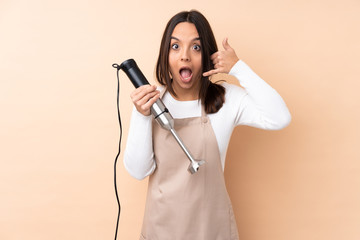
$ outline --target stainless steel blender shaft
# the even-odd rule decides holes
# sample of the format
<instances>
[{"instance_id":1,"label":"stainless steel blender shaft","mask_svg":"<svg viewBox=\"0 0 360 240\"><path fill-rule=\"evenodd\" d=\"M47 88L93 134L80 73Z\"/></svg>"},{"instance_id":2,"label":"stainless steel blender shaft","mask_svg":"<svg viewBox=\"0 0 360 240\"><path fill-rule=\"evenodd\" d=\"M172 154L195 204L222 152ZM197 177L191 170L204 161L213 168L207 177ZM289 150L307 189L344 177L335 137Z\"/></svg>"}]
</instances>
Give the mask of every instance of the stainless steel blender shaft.
<instances>
[{"instance_id":1,"label":"stainless steel blender shaft","mask_svg":"<svg viewBox=\"0 0 360 240\"><path fill-rule=\"evenodd\" d=\"M151 112L155 118L162 128L163 128L170 131L182 149L189 159L190 160L190 164L188 168L188 170L191 174L196 173L201 165L205 163L205 161L203 160L195 160L178 135L174 128L174 120L173 118L163 103L161 99L159 99L152 105L151 110Z\"/></svg>"},{"instance_id":2,"label":"stainless steel blender shaft","mask_svg":"<svg viewBox=\"0 0 360 240\"><path fill-rule=\"evenodd\" d=\"M205 160L199 160L199 161L194 159L184 144L181 139L178 135L174 129L170 129L170 130L172 134L175 138L182 149L189 159L190 160L190 164L188 168L188 171L192 174L198 171L199 167L206 162L203 161Z\"/></svg>"}]
</instances>

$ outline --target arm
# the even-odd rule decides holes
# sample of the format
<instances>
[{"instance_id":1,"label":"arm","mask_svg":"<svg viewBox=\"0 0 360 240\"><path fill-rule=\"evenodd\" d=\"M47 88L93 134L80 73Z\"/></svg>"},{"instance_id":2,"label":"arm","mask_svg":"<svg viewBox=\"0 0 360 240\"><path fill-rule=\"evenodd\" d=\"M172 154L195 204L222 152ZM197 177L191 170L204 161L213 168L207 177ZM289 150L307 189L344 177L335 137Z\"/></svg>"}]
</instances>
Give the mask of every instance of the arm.
<instances>
[{"instance_id":1,"label":"arm","mask_svg":"<svg viewBox=\"0 0 360 240\"><path fill-rule=\"evenodd\" d=\"M155 101L159 98L159 91L157 91L155 86L144 85L134 90L131 94L131 98L134 104L128 137L124 157L124 165L128 172L135 178L140 180L151 174L155 170L156 166L154 158L152 139L152 118L150 115L150 108Z\"/></svg>"},{"instance_id":2,"label":"arm","mask_svg":"<svg viewBox=\"0 0 360 240\"><path fill-rule=\"evenodd\" d=\"M134 108L132 114L127 142L125 151L124 156L124 164L126 169L130 174L130 175L139 180L143 179L154 171L156 167L153 150L152 137L152 116L145 116L140 113Z\"/></svg>"},{"instance_id":3,"label":"arm","mask_svg":"<svg viewBox=\"0 0 360 240\"><path fill-rule=\"evenodd\" d=\"M215 68L202 74L205 76L209 76L218 73L225 73L233 75L238 79L240 83L245 89L245 96L241 90L233 92L232 97L235 101L233 103L233 113L236 113L235 120L235 124L238 125L242 124L265 129L277 130L285 127L291 122L291 116L283 100L279 94L257 75L243 62L239 60L235 52L228 43L228 39L226 37L223 42L224 50L214 53L211 57Z\"/></svg>"},{"instance_id":4,"label":"arm","mask_svg":"<svg viewBox=\"0 0 360 240\"><path fill-rule=\"evenodd\" d=\"M291 116L285 103L279 94L269 85L257 75L242 61L238 61L229 72L229 74L234 76L238 79L240 83L245 89L246 95L242 97L240 105L238 109L234 109L237 113L235 121L237 125L247 125L259 128L271 130L278 130L287 126L291 120Z\"/></svg>"}]
</instances>

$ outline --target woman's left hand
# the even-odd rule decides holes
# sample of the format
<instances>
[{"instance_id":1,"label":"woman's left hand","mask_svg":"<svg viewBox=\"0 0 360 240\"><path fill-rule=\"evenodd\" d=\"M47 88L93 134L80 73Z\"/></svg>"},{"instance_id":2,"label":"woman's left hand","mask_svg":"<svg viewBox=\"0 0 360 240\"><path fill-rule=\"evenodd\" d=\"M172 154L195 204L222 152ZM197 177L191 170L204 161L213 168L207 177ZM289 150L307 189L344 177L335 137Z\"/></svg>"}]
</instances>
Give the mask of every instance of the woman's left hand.
<instances>
[{"instance_id":1,"label":"woman's left hand","mask_svg":"<svg viewBox=\"0 0 360 240\"><path fill-rule=\"evenodd\" d=\"M239 59L236 54L233 48L232 49L228 42L228 38L225 38L222 43L224 49L223 51L219 51L211 55L211 61L212 59L214 65L214 69L204 73L203 74L204 77L214 75L212 74L221 73L229 73L231 69L234 65Z\"/></svg>"}]
</instances>

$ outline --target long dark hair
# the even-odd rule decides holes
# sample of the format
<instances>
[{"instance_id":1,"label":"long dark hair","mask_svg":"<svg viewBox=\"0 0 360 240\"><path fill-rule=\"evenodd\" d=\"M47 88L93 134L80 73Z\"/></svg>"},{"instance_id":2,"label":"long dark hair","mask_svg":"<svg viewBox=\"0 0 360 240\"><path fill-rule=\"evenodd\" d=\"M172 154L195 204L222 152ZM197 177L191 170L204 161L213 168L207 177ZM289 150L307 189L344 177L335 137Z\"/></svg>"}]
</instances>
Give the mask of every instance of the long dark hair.
<instances>
[{"instance_id":1,"label":"long dark hair","mask_svg":"<svg viewBox=\"0 0 360 240\"><path fill-rule=\"evenodd\" d=\"M190 11L184 11L177 14L170 19L165 29L161 42L159 55L156 67L156 78L160 84L166 86L168 91L176 96L176 95L172 86L172 80L170 75L169 56L171 36L176 25L182 22L194 23L200 38L202 59L202 72L206 72L215 68L210 57L214 53L218 51L216 41L212 30L206 18L199 12L195 10ZM199 97L204 105L206 113L216 113L222 107L225 100L225 88L222 86L211 82L208 77L202 77L200 86Z\"/></svg>"}]
</instances>

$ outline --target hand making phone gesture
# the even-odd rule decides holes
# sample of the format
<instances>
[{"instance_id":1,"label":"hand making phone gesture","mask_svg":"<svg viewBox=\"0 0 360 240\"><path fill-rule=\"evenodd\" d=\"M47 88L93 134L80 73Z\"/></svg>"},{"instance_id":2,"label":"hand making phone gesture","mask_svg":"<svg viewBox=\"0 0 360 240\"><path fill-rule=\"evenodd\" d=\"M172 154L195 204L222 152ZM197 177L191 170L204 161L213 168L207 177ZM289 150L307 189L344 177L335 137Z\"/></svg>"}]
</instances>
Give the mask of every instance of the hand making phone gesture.
<instances>
[{"instance_id":1,"label":"hand making phone gesture","mask_svg":"<svg viewBox=\"0 0 360 240\"><path fill-rule=\"evenodd\" d=\"M222 43L224 50L220 51L217 52L211 55L211 59L214 65L214 69L204 73L203 74L204 77L213 75L217 73L229 73L231 69L234 65L239 59L236 54L233 48L229 45L228 40L228 38L225 38Z\"/></svg>"}]
</instances>

